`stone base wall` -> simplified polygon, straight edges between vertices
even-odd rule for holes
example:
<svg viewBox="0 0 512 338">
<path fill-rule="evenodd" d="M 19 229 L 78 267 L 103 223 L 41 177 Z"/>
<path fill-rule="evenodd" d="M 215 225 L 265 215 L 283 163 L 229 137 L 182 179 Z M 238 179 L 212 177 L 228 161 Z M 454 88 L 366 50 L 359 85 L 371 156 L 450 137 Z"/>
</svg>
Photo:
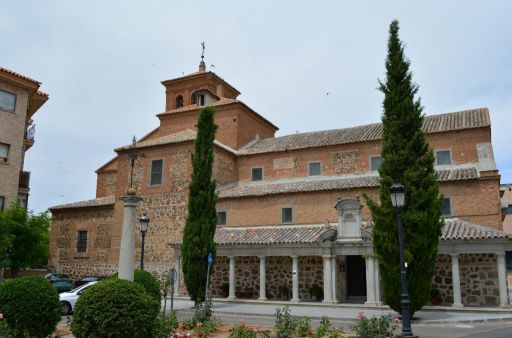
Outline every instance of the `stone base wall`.
<svg viewBox="0 0 512 338">
<path fill-rule="evenodd" d="M 290 299 L 292 294 L 292 261 L 290 257 L 266 257 L 266 295 L 268 299 Z M 259 298 L 260 281 L 259 270 L 259 257 L 252 256 L 250 257 L 236 257 L 235 268 L 236 291 L 238 296 L 254 298 Z M 321 257 L 299 257 L 299 298 L 305 300 L 311 299 L 309 289 L 312 285 L 316 284 L 323 288 L 323 262 Z M 229 259 L 226 257 L 217 257 L 212 276 L 212 285 L 211 292 L 214 297 L 227 297 L 229 288 Z M 240 292 L 245 292 L 245 295 L 241 295 Z"/>
<path fill-rule="evenodd" d="M 497 264 L 497 257 L 493 254 L 460 254 L 459 259 L 462 303 L 466 306 L 495 306 L 499 304 L 499 290 Z M 452 278 L 451 259 L 450 255 L 441 254 L 439 256 L 433 281 L 433 285 L 439 289 L 443 305 L 451 305 L 453 302 L 453 291 Z"/>
</svg>

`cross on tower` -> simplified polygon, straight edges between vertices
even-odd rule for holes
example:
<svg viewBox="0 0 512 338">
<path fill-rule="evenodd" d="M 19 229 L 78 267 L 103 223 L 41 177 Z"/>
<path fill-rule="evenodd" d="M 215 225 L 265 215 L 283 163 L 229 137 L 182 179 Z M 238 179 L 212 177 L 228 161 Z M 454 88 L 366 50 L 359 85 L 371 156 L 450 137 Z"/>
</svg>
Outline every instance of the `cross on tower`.
<svg viewBox="0 0 512 338">
<path fill-rule="evenodd" d="M 205 44 L 204 40 L 201 44 L 202 48 L 202 52 L 201 57 L 202 61 L 204 58 Z"/>
<path fill-rule="evenodd" d="M 129 154 L 130 166 L 131 167 L 130 172 L 130 188 L 134 187 L 133 186 L 133 174 L 135 161 L 140 157 L 140 153 L 137 151 L 136 146 L 136 138 L 137 137 L 133 136 L 132 143 L 129 150 Z"/>
</svg>

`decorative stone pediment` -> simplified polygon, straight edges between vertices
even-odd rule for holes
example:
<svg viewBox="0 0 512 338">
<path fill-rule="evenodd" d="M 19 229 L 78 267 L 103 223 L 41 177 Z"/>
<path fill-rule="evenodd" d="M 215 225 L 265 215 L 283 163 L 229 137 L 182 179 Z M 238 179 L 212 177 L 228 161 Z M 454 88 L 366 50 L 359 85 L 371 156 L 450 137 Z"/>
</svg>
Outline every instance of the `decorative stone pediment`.
<svg viewBox="0 0 512 338">
<path fill-rule="evenodd" d="M 338 214 L 337 237 L 338 240 L 362 240 L 361 227 L 362 220 L 361 219 L 361 214 L 362 206 L 358 200 L 354 199 L 346 199 L 342 200 L 340 198 L 335 206 Z"/>
</svg>

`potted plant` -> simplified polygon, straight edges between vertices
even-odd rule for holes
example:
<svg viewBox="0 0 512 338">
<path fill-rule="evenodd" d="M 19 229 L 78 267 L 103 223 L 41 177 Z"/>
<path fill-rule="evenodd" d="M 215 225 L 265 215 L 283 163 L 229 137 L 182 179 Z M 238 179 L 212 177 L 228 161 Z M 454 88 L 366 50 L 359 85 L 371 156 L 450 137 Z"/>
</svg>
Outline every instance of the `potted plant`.
<svg viewBox="0 0 512 338">
<path fill-rule="evenodd" d="M 229 285 L 228 283 L 224 283 L 225 284 L 222 284 L 221 288 L 223 298 L 224 297 L 228 297 L 229 295 Z"/>
<path fill-rule="evenodd" d="M 309 290 L 310 294 L 312 300 L 322 300 L 323 298 L 323 288 L 321 287 L 317 284 L 313 284 L 310 288 Z"/>
<path fill-rule="evenodd" d="M 433 305 L 437 305 L 442 302 L 442 300 L 439 289 L 436 288 L 438 287 L 432 286 L 431 291 L 431 304 Z"/>
</svg>

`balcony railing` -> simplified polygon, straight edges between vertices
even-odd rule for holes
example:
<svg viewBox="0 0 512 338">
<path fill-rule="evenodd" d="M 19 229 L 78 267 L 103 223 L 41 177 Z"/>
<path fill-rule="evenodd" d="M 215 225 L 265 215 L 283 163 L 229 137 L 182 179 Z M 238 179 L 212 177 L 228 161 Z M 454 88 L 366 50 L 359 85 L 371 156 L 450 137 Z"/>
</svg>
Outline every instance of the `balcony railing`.
<svg viewBox="0 0 512 338">
<path fill-rule="evenodd" d="M 35 133 L 35 124 L 33 124 L 29 126 L 25 132 L 25 139 L 31 141 L 35 140 L 34 139 Z"/>
<path fill-rule="evenodd" d="M 20 171 L 19 184 L 19 188 L 22 188 L 29 189 L 30 177 L 30 172 L 24 171 Z"/>
</svg>

